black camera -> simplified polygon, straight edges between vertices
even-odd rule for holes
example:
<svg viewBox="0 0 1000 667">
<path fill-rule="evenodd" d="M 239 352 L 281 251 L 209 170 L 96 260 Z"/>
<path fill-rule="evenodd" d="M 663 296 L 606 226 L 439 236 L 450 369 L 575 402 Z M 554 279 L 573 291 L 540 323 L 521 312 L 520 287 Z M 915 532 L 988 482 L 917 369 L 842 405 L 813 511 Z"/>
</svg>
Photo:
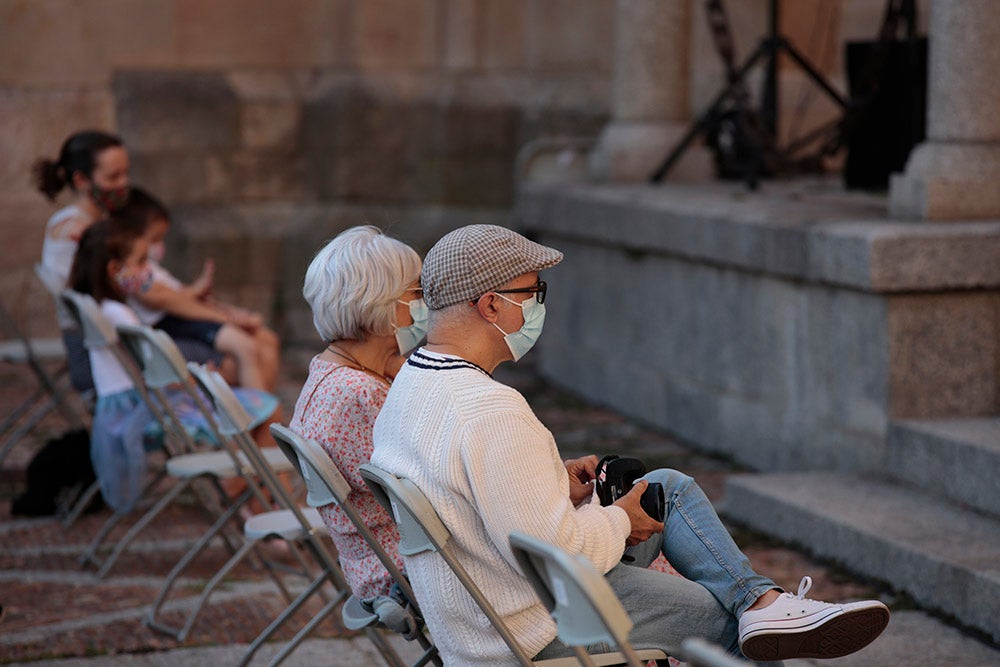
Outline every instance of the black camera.
<svg viewBox="0 0 1000 667">
<path fill-rule="evenodd" d="M 598 462 L 595 486 L 597 495 L 602 506 L 610 505 L 629 492 L 636 481 L 646 474 L 646 467 L 639 459 L 612 455 L 606 455 Z M 665 516 L 665 499 L 662 485 L 658 483 L 649 483 L 646 491 L 641 495 L 640 506 L 652 518 L 663 523 Z"/>
</svg>

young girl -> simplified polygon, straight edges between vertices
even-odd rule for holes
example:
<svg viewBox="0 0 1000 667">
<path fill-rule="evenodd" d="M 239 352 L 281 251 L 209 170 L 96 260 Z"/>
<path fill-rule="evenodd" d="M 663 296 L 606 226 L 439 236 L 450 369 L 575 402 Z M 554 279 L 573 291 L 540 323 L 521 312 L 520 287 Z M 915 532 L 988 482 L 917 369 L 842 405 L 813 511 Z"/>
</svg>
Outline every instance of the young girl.
<svg viewBox="0 0 1000 667">
<path fill-rule="evenodd" d="M 146 448 L 162 441 L 163 435 L 130 379 L 109 349 L 88 350 L 97 397 L 91 436 L 91 458 L 106 502 L 117 511 L 129 511 L 141 494 L 146 470 Z M 148 242 L 134 225 L 112 220 L 102 220 L 89 226 L 82 234 L 70 273 L 69 286 L 76 291 L 92 296 L 100 305 L 103 315 L 113 324 L 141 324 L 135 314 L 123 301 L 128 293 L 139 291 L 152 280 L 147 258 Z M 197 409 L 186 394 L 176 390 L 167 396 L 183 425 L 197 440 L 211 440 L 207 426 Z M 262 391 L 238 390 L 238 396 L 255 420 L 255 426 L 265 421 L 277 409 L 277 398 Z"/>
<path fill-rule="evenodd" d="M 118 215 L 145 230 L 145 239 L 149 243 L 150 267 L 153 279 L 149 289 L 141 293 L 129 295 L 127 301 L 143 323 L 167 331 L 177 342 L 197 341 L 219 352 L 231 355 L 236 361 L 236 383 L 243 387 L 272 390 L 277 382 L 280 360 L 280 342 L 276 334 L 265 326 L 261 315 L 210 299 L 212 273 L 210 263 L 192 286 L 185 286 L 160 264 L 163 258 L 164 240 L 170 225 L 169 212 L 159 201 L 140 188 L 133 188 L 128 203 Z"/>
</svg>

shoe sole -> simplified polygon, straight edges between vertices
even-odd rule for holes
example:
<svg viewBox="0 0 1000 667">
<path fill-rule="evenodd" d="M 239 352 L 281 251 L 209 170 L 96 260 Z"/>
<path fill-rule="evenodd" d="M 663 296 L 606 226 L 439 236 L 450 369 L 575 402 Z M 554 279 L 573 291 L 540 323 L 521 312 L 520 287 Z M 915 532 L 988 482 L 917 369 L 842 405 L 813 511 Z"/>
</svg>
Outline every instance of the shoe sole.
<svg viewBox="0 0 1000 667">
<path fill-rule="evenodd" d="M 774 661 L 798 658 L 830 659 L 845 656 L 860 650 L 876 639 L 888 625 L 889 613 L 887 609 L 876 607 L 845 612 L 816 627 L 802 631 L 789 631 L 763 630 L 745 639 L 740 649 L 748 659 L 759 661 Z"/>
</svg>

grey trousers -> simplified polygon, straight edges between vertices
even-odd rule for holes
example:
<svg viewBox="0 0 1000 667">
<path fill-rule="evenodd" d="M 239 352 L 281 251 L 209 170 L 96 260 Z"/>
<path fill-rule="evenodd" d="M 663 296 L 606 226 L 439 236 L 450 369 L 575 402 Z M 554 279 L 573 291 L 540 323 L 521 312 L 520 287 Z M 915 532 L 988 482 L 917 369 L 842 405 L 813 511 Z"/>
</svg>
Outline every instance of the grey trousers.
<svg viewBox="0 0 1000 667">
<path fill-rule="evenodd" d="M 637 649 L 658 648 L 670 655 L 678 656 L 681 642 L 688 637 L 700 637 L 716 644 L 734 655 L 741 655 L 738 646 L 738 616 L 762 594 L 775 586 L 772 581 L 753 572 L 749 562 L 729 535 L 704 493 L 690 477 L 674 470 L 660 469 L 647 474 L 644 479 L 664 486 L 667 513 L 664 533 L 628 549 L 622 562 L 610 570 L 605 577 L 633 623 L 630 640 Z M 572 650 L 557 638 L 536 656 L 538 660 L 572 655 Z M 684 578 L 647 569 L 662 552 Z M 613 647 L 597 645 L 587 649 L 593 653 L 613 651 Z"/>
</svg>

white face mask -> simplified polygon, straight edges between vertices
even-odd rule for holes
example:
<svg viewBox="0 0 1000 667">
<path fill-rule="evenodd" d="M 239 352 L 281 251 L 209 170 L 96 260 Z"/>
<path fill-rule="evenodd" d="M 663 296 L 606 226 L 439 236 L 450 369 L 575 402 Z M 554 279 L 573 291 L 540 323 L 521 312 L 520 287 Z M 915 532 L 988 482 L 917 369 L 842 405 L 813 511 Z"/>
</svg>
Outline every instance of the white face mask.
<svg viewBox="0 0 1000 667">
<path fill-rule="evenodd" d="M 408 301 L 397 300 L 399 304 L 408 305 L 413 323 L 405 327 L 399 327 L 394 324 L 395 336 L 400 354 L 404 356 L 408 354 L 422 343 L 426 337 L 428 320 L 428 309 L 423 299 L 419 298 Z"/>
<path fill-rule="evenodd" d="M 536 343 L 542 331 L 545 318 L 545 306 L 537 302 L 537 297 L 533 296 L 521 303 L 512 300 L 497 293 L 500 298 L 521 308 L 524 316 L 524 323 L 518 331 L 506 334 L 496 323 L 492 324 L 504 335 L 504 339 L 512 355 L 515 362 L 524 356 Z"/>
</svg>

